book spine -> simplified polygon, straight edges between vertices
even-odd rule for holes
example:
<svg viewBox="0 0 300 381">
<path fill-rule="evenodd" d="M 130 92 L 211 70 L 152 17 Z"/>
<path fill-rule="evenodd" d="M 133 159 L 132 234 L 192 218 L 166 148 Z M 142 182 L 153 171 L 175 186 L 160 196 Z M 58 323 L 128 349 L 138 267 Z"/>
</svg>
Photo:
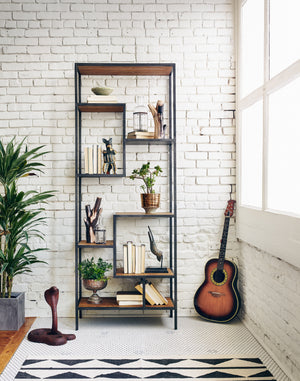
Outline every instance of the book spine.
<svg viewBox="0 0 300 381">
<path fill-rule="evenodd" d="M 132 246 L 132 273 L 136 273 L 136 246 L 134 243 Z"/>
<path fill-rule="evenodd" d="M 141 273 L 144 273 L 145 271 L 145 246 L 143 243 L 141 246 Z"/>
<path fill-rule="evenodd" d="M 97 162 L 98 174 L 101 174 L 102 172 L 102 156 L 101 147 L 99 146 L 97 146 Z"/>
<path fill-rule="evenodd" d="M 153 301 L 155 306 L 156 305 L 160 305 L 161 301 L 160 300 L 155 293 L 151 287 L 149 283 L 146 283 L 145 287 L 146 291 L 146 295 L 148 295 Z"/>
<path fill-rule="evenodd" d="M 93 174 L 97 174 L 98 170 L 97 167 L 97 146 L 95 143 L 93 146 Z"/>
<path fill-rule="evenodd" d="M 84 150 L 84 171 L 87 175 L 89 172 L 89 154 L 88 147 L 85 147 Z"/>
<path fill-rule="evenodd" d="M 149 283 L 151 288 L 152 288 L 155 293 L 160 300 L 160 304 L 166 304 L 169 302 L 166 299 L 157 289 L 152 283 Z"/>
<path fill-rule="evenodd" d="M 151 305 L 155 305 L 155 304 L 154 300 L 150 297 L 149 292 L 148 294 L 145 286 L 145 298 L 150 304 Z M 143 283 L 139 283 L 141 284 L 137 284 L 135 287 L 143 296 Z"/>
<path fill-rule="evenodd" d="M 136 247 L 136 273 L 141 273 L 141 247 L 142 246 L 138 245 Z"/>
<path fill-rule="evenodd" d="M 128 273 L 133 273 L 132 262 L 132 241 L 128 241 L 127 243 L 128 259 Z"/>
<path fill-rule="evenodd" d="M 88 147 L 88 164 L 89 168 L 88 172 L 89 174 L 93 174 L 93 151 L 92 147 Z"/>
<path fill-rule="evenodd" d="M 128 272 L 128 248 L 126 244 L 124 244 L 123 247 L 123 262 L 124 270 L 124 274 L 127 274 Z"/>
</svg>

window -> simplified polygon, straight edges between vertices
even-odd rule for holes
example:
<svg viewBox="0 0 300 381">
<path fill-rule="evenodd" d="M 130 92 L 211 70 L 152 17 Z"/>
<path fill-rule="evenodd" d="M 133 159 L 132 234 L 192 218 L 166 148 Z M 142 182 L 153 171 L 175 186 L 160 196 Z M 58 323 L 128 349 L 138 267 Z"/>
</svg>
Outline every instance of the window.
<svg viewBox="0 0 300 381">
<path fill-rule="evenodd" d="M 300 24 L 298 17 L 300 13 L 300 0 L 239 0 L 237 12 L 238 18 L 238 72 L 237 123 L 238 145 L 238 213 L 237 234 L 240 239 L 269 252 L 295 265 L 300 267 L 300 191 L 300 48 L 299 40 Z"/>
</svg>

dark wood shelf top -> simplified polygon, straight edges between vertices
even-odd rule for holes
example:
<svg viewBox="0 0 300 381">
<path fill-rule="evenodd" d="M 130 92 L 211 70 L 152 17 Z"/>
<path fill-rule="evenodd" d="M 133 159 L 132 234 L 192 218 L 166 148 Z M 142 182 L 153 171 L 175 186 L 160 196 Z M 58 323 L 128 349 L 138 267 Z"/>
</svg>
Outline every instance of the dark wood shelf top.
<svg viewBox="0 0 300 381">
<path fill-rule="evenodd" d="M 169 271 L 166 273 L 141 273 L 135 274 L 137 273 L 128 274 L 124 274 L 124 269 L 122 268 L 117 268 L 115 277 L 120 277 L 125 278 L 129 277 L 130 278 L 135 278 L 133 277 L 142 278 L 140 277 L 147 278 L 155 277 L 164 278 L 169 278 L 174 276 L 174 275 L 173 271 L 169 268 L 167 270 Z"/>
<path fill-rule="evenodd" d="M 82 112 L 123 112 L 126 108 L 126 104 L 124 103 L 82 103 L 78 104 L 78 109 Z"/>
<path fill-rule="evenodd" d="M 165 217 L 174 217 L 174 213 L 168 212 L 159 212 L 146 214 L 145 212 L 118 212 L 113 214 L 113 216 L 119 218 L 119 217 L 122 218 L 122 217 L 126 218 L 131 217 L 136 218 L 134 217 L 141 218 L 146 218 Z"/>
<path fill-rule="evenodd" d="M 170 145 L 174 143 L 176 141 L 173 139 L 134 139 L 126 138 L 125 141 L 126 144 L 131 145 L 141 145 L 145 144 L 162 145 Z"/>
<path fill-rule="evenodd" d="M 149 76 L 161 76 L 170 75 L 175 67 L 175 64 L 168 63 L 156 64 L 147 63 L 141 64 L 119 63 L 121 64 L 108 64 L 86 63 L 77 63 L 77 68 L 79 73 L 83 75 L 108 75 L 131 76 L 136 76 L 140 75 Z"/>
<path fill-rule="evenodd" d="M 105 244 L 88 243 L 84 240 L 82 240 L 76 245 L 80 248 L 113 248 L 113 240 L 107 240 Z"/>
<path fill-rule="evenodd" d="M 80 299 L 78 307 L 80 309 L 135 309 L 140 310 L 138 309 L 143 309 L 143 306 L 135 306 L 137 305 L 129 306 L 121 306 L 117 303 L 116 298 L 112 297 L 101 297 L 101 295 L 99 296 L 102 298 L 102 302 L 98 304 L 93 304 L 88 302 L 88 298 L 84 297 Z M 145 304 L 145 309 L 174 309 L 174 304 L 171 298 L 167 297 L 168 304 L 164 305 L 155 305 L 151 306 L 150 304 Z"/>
</svg>

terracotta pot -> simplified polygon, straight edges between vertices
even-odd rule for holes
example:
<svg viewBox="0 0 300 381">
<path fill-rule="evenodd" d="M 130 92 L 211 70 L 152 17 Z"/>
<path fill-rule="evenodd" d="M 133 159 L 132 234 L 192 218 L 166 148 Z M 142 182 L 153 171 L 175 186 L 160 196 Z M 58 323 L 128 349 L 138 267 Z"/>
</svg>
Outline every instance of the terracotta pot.
<svg viewBox="0 0 300 381">
<path fill-rule="evenodd" d="M 83 283 L 84 287 L 88 290 L 92 290 L 93 292 L 93 294 L 88 298 L 88 302 L 95 304 L 98 304 L 102 302 L 102 300 L 97 294 L 97 290 L 99 290 L 104 289 L 107 285 L 107 281 L 101 281 L 89 279 L 83 279 Z"/>
<path fill-rule="evenodd" d="M 158 207 L 159 209 L 160 201 L 160 194 L 152 193 L 143 193 L 145 194 L 141 194 L 141 204 L 142 208 L 144 208 L 146 213 L 148 214 L 154 212 Z"/>
</svg>

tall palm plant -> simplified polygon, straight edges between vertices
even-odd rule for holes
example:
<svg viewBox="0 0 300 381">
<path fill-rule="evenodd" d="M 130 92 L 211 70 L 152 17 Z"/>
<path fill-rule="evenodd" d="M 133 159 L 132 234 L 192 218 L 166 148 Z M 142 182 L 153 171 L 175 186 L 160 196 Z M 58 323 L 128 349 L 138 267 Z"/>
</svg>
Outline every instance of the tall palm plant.
<svg viewBox="0 0 300 381">
<path fill-rule="evenodd" d="M 45 216 L 40 215 L 45 209 L 41 206 L 48 199 L 53 196 L 53 191 L 48 191 L 40 192 L 33 190 L 25 192 L 17 190 L 17 183 L 20 178 L 33 175 L 37 172 L 41 172 L 44 165 L 35 160 L 47 152 L 42 151 L 44 146 L 40 146 L 31 150 L 26 147 L 22 150 L 25 138 L 17 145 L 14 137 L 5 147 L 0 139 L 0 183 L 2 187 L 0 195 L 0 235 L 1 239 L 0 256 L 0 272 L 2 280 L 0 283 L 0 297 L 11 297 L 13 280 L 16 275 L 31 271 L 30 266 L 35 263 L 46 263 L 37 258 L 36 254 L 41 251 L 46 250 L 46 248 L 31 248 L 30 238 L 36 237 L 44 239 L 44 236 L 39 227 L 45 223 Z"/>
</svg>

